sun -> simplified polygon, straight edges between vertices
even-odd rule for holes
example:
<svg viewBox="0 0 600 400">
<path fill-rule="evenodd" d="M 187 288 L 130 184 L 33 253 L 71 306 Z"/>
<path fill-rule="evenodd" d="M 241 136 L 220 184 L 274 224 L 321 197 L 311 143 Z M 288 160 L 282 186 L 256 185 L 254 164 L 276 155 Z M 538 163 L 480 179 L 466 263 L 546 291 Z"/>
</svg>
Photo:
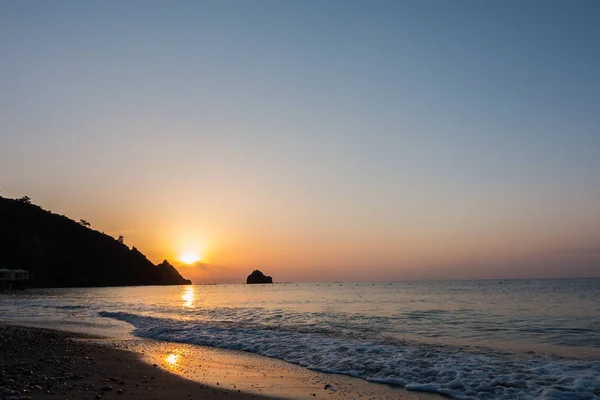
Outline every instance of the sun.
<svg viewBox="0 0 600 400">
<path fill-rule="evenodd" d="M 201 260 L 201 258 L 197 253 L 189 251 L 186 251 L 179 256 L 180 261 L 181 261 L 186 264 L 192 264 L 197 262 Z"/>
</svg>

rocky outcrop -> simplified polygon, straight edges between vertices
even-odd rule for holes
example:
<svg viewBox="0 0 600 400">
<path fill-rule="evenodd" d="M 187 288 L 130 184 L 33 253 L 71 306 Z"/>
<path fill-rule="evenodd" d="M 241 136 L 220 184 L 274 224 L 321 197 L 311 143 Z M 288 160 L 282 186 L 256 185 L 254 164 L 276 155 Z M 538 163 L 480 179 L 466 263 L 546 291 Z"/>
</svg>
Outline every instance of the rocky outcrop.
<svg viewBox="0 0 600 400">
<path fill-rule="evenodd" d="M 271 276 L 265 276 L 261 271 L 257 270 L 254 270 L 247 278 L 247 284 L 264 284 L 273 283 L 273 280 Z"/>
<path fill-rule="evenodd" d="M 175 267 L 173 266 L 165 259 L 162 263 L 157 265 L 156 268 L 158 269 L 160 277 L 163 281 L 170 282 L 175 282 L 183 279 Z M 191 284 L 191 280 L 184 279 L 186 282 L 182 284 Z"/>
<path fill-rule="evenodd" d="M 190 280 L 184 279 L 175 268 L 166 261 L 156 266 L 134 247 L 130 249 L 119 240 L 90 228 L 88 224 L 79 223 L 64 216 L 52 213 L 26 201 L 9 199 L 0 197 L 0 268 L 23 269 L 30 271 L 30 285 L 38 287 L 79 287 L 102 286 L 151 285 L 167 285 L 190 284 Z"/>
</svg>

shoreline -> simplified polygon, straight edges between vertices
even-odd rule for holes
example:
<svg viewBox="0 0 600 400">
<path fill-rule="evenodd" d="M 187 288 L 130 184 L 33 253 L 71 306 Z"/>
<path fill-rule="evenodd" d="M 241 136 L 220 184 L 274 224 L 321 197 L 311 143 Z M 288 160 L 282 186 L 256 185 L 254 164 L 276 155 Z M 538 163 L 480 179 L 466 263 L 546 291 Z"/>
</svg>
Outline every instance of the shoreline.
<svg viewBox="0 0 600 400">
<path fill-rule="evenodd" d="M 56 399 L 58 394 L 76 399 L 133 398 L 145 400 L 202 398 L 208 400 L 226 397 L 235 400 L 266 400 L 280 398 L 299 400 L 304 399 L 371 399 L 390 400 L 395 399 L 418 400 L 441 399 L 437 394 L 408 391 L 402 388 L 368 382 L 362 379 L 341 375 L 320 373 L 282 361 L 248 353 L 200 346 L 153 341 L 146 339 L 114 339 L 56 329 L 17 325 L 0 320 L 0 346 L 3 350 L 0 355 L 0 398 L 14 396 L 18 399 Z"/>
<path fill-rule="evenodd" d="M 201 384 L 164 371 L 150 364 L 143 362 L 137 354 L 113 347 L 91 342 L 100 339 L 81 334 L 42 328 L 36 328 L 0 323 L 0 398 L 17 400 L 34 399 L 56 399 L 62 396 L 75 399 L 102 399 L 131 398 L 146 400 L 168 399 L 179 400 L 187 400 L 191 398 L 216 399 L 225 397 L 236 400 L 272 400 L 273 398 L 228 390 Z"/>
</svg>

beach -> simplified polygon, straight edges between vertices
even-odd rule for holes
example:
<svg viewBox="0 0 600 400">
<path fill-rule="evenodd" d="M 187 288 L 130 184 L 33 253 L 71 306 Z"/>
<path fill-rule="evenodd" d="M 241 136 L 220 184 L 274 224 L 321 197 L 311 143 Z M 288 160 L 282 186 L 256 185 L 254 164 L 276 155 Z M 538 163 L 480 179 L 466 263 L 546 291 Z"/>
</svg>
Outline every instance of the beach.
<svg viewBox="0 0 600 400">
<path fill-rule="evenodd" d="M 152 370 L 230 392 L 297 400 L 322 399 L 407 399 L 441 395 L 462 399 L 549 397 L 565 394 L 581 399 L 592 398 L 600 393 L 600 364 L 597 301 L 599 280 L 542 280 L 538 281 L 464 281 L 450 282 L 276 284 L 263 287 L 235 285 L 49 289 L 35 289 L 3 294 L 0 300 L 0 323 L 74 332 L 70 337 L 86 345 L 89 352 L 116 350 L 133 356 L 128 358 L 151 366 Z M 28 364 L 40 358 L 14 352 L 14 357 L 2 356 L 5 361 L 19 358 Z M 131 378 L 142 381 L 147 372 Z M 19 346 L 19 341 L 13 339 L 10 346 Z M 560 304 L 552 301 L 554 296 L 560 297 Z M 64 356 L 60 348 L 54 358 Z M 90 371 L 104 379 L 100 371 Z"/>
<path fill-rule="evenodd" d="M 337 399 L 434 399 L 438 396 L 368 383 L 362 380 L 340 376 L 316 373 L 278 361 L 256 356 L 246 356 L 238 352 L 221 352 L 217 349 L 203 349 L 198 346 L 180 346 L 168 343 L 128 341 L 94 337 L 78 333 L 11 325 L 0 323 L 0 398 L 8 400 L 73 398 L 78 399 L 116 399 L 123 398 L 146 399 L 215 399 L 219 398 L 264 400 L 278 398 L 302 399 L 306 398 Z M 193 351 L 201 352 L 185 361 L 177 362 L 178 358 Z"/>
<path fill-rule="evenodd" d="M 0 398 L 8 400 L 19 399 L 54 399 L 59 398 L 96 399 L 124 398 L 147 399 L 211 399 L 222 398 L 259 400 L 268 398 L 251 394 L 234 392 L 197 383 L 166 372 L 155 366 L 142 362 L 135 353 L 87 341 L 85 335 L 34 328 L 7 325 L 3 324 L 0 329 Z"/>
</svg>

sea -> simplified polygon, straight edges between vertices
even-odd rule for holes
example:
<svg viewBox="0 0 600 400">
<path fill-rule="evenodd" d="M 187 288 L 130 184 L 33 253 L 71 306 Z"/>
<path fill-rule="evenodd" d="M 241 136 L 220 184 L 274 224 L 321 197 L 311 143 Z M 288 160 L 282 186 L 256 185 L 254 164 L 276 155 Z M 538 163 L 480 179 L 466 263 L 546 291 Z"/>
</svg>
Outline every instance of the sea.
<svg viewBox="0 0 600 400">
<path fill-rule="evenodd" d="M 346 375 L 417 391 L 438 393 L 458 399 L 600 399 L 600 279 L 563 279 L 559 280 L 504 280 L 362 283 L 288 283 L 268 285 L 208 285 L 66 289 L 32 289 L 24 292 L 0 295 L 0 320 L 16 323 L 25 323 L 117 337 L 128 335 L 155 340 L 230 349 L 279 359 L 321 372 Z"/>
</svg>

